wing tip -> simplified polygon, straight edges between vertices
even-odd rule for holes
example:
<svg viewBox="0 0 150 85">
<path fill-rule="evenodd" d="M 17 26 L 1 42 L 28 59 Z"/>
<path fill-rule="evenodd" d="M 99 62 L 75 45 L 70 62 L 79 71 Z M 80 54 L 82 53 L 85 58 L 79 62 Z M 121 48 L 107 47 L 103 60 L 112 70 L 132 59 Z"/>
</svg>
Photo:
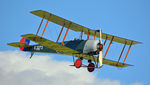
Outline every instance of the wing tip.
<svg viewBox="0 0 150 85">
<path fill-rule="evenodd" d="M 132 65 L 120 62 L 119 63 L 116 61 L 111 60 L 107 59 L 103 59 L 104 61 L 103 62 L 104 64 L 116 67 L 121 68 L 127 67 L 130 66 L 135 66 L 133 65 Z M 105 62 L 106 63 L 104 63 L 104 62 Z"/>
<path fill-rule="evenodd" d="M 36 12 L 39 11 L 44 11 L 42 10 L 33 10 L 35 11 L 30 11 L 30 13 Z"/>
<path fill-rule="evenodd" d="M 143 44 L 143 42 L 139 42 L 136 44 Z"/>
</svg>

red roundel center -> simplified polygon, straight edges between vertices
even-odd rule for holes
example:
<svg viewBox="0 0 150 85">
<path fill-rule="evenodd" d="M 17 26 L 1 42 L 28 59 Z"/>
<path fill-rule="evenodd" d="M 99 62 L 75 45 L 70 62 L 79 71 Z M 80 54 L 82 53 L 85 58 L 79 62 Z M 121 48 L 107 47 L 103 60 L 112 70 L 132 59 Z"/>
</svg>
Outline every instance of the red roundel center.
<svg viewBox="0 0 150 85">
<path fill-rule="evenodd" d="M 20 43 L 25 43 L 25 38 L 22 38 L 20 41 Z M 20 50 L 23 51 L 24 49 L 24 47 L 20 47 Z"/>
<path fill-rule="evenodd" d="M 82 63 L 81 59 L 77 59 L 75 62 L 75 66 L 76 68 L 80 68 L 82 64 Z"/>
</svg>

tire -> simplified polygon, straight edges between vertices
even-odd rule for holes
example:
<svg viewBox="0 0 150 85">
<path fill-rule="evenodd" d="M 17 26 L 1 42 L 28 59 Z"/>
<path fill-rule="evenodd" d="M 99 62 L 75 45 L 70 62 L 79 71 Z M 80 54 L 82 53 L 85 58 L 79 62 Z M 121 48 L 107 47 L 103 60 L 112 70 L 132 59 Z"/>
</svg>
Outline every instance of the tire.
<svg viewBox="0 0 150 85">
<path fill-rule="evenodd" d="M 93 72 L 95 69 L 95 64 L 93 63 L 89 63 L 87 69 L 89 72 Z"/>
<path fill-rule="evenodd" d="M 82 64 L 82 60 L 81 59 L 77 59 L 74 64 L 76 68 L 80 68 Z"/>
</svg>

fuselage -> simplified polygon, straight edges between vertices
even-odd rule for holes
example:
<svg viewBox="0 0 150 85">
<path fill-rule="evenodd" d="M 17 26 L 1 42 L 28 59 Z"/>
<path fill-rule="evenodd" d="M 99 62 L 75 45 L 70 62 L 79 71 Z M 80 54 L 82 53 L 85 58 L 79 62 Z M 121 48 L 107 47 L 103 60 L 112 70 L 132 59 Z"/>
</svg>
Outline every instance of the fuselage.
<svg viewBox="0 0 150 85">
<path fill-rule="evenodd" d="M 70 41 L 65 41 L 63 45 L 67 47 L 75 50 L 81 53 L 85 53 L 86 54 L 90 53 L 93 54 L 97 54 L 97 53 L 99 49 L 97 48 L 98 46 L 99 41 L 97 40 L 72 40 Z M 57 51 L 54 50 L 46 47 L 39 44 L 35 45 L 33 45 L 30 47 L 25 48 L 24 51 L 36 52 L 51 53 L 57 54 L 57 53 L 61 54 L 61 52 Z M 61 44 L 60 41 L 59 44 Z"/>
</svg>

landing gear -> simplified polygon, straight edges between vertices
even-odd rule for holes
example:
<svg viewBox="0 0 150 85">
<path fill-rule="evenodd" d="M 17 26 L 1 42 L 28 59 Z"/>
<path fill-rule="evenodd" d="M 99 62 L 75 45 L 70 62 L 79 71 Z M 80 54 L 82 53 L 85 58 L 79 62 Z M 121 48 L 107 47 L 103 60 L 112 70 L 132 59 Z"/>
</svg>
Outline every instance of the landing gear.
<svg viewBox="0 0 150 85">
<path fill-rule="evenodd" d="M 93 72 L 95 68 L 95 64 L 93 63 L 89 63 L 87 67 L 87 69 L 89 72 Z"/>
<path fill-rule="evenodd" d="M 93 61 L 89 60 L 88 59 L 88 63 L 91 63 Z"/>
<path fill-rule="evenodd" d="M 93 72 L 95 69 L 96 68 L 94 62 L 93 64 L 91 60 L 88 60 L 88 63 L 90 64 L 86 65 L 82 64 L 82 62 L 83 58 L 81 57 L 76 60 L 74 59 L 74 55 L 73 58 L 74 65 L 69 65 L 71 66 L 75 66 L 77 68 L 83 67 L 88 68 L 86 69 L 90 72 Z M 75 61 L 74 62 L 74 60 L 75 60 Z"/>
<path fill-rule="evenodd" d="M 74 64 L 76 68 L 80 68 L 82 65 L 82 60 L 81 59 L 77 59 Z"/>
</svg>

